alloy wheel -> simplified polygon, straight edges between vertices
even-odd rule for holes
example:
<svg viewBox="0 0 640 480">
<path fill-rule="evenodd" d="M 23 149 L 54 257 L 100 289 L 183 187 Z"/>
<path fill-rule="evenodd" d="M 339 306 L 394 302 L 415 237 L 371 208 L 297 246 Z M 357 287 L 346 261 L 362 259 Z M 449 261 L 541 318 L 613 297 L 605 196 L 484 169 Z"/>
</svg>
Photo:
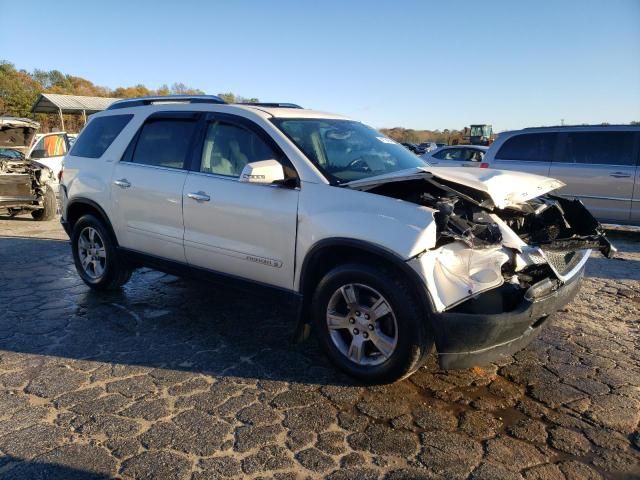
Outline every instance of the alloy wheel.
<svg viewBox="0 0 640 480">
<path fill-rule="evenodd" d="M 103 239 L 95 228 L 88 226 L 82 230 L 78 238 L 78 254 L 81 266 L 85 274 L 90 278 L 94 280 L 100 279 L 104 274 L 107 258 Z"/>
<path fill-rule="evenodd" d="M 393 355 L 397 344 L 398 336 L 397 320 L 390 304 L 383 295 L 371 287 L 363 284 L 354 283 L 341 286 L 332 295 L 327 306 L 326 320 L 332 342 L 341 353 L 354 363 L 364 366 L 375 366 L 383 363 Z"/>
</svg>

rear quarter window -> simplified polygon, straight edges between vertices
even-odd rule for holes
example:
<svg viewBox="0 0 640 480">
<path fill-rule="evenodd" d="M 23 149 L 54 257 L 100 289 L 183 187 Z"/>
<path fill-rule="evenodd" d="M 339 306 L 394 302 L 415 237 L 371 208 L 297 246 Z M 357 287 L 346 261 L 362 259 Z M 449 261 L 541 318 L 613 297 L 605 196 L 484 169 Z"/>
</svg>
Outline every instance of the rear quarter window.
<svg viewBox="0 0 640 480">
<path fill-rule="evenodd" d="M 76 156 L 92 158 L 100 158 L 120 133 L 133 117 L 133 115 L 130 114 L 126 115 L 116 115 L 97 118 L 91 121 L 85 128 L 74 144 L 71 150 L 71 155 Z"/>
<path fill-rule="evenodd" d="M 522 134 L 516 135 L 506 140 L 495 156 L 496 160 L 517 160 L 528 161 L 551 162 L 554 154 L 557 138 L 557 133 L 533 133 L 529 134 Z"/>
</svg>

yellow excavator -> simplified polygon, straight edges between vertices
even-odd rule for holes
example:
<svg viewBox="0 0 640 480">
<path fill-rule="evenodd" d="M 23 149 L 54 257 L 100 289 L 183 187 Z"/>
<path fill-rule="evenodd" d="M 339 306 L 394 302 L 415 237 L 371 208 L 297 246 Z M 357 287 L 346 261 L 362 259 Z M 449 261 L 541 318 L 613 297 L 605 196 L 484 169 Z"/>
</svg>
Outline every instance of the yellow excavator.
<svg viewBox="0 0 640 480">
<path fill-rule="evenodd" d="M 462 143 L 466 144 L 488 146 L 495 140 L 495 135 L 490 124 L 476 124 L 464 128 L 463 133 Z M 454 139 L 454 144 L 457 144 Z"/>
</svg>

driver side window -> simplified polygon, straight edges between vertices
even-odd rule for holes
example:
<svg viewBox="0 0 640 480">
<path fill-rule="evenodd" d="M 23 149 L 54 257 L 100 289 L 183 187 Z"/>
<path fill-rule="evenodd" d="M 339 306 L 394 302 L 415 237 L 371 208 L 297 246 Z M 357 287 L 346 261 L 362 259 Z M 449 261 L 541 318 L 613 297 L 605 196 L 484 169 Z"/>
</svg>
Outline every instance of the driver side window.
<svg viewBox="0 0 640 480">
<path fill-rule="evenodd" d="M 220 121 L 215 121 L 208 124 L 203 146 L 200 167 L 200 172 L 233 177 L 239 177 L 243 169 L 248 163 L 275 158 L 276 156 L 270 147 L 255 133 L 233 124 Z"/>
<path fill-rule="evenodd" d="M 41 157 L 53 157 L 62 156 L 67 153 L 67 146 L 65 138 L 63 134 L 58 135 L 46 135 L 41 138 L 33 149 L 33 151 L 38 151 L 47 152 Z"/>
</svg>

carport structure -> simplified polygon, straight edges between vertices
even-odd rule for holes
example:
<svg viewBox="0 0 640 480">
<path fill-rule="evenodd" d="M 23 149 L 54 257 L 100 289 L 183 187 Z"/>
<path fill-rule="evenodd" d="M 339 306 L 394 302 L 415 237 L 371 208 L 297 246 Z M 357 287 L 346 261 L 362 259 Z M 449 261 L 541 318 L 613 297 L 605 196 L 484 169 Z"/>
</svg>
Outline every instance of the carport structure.
<svg viewBox="0 0 640 480">
<path fill-rule="evenodd" d="M 85 123 L 88 115 L 104 110 L 119 98 L 101 97 L 81 96 L 57 94 L 45 93 L 41 93 L 31 109 L 31 113 L 51 113 L 58 114 L 61 122 L 62 131 L 65 131 L 63 114 L 71 114 L 82 115 Z"/>
</svg>

